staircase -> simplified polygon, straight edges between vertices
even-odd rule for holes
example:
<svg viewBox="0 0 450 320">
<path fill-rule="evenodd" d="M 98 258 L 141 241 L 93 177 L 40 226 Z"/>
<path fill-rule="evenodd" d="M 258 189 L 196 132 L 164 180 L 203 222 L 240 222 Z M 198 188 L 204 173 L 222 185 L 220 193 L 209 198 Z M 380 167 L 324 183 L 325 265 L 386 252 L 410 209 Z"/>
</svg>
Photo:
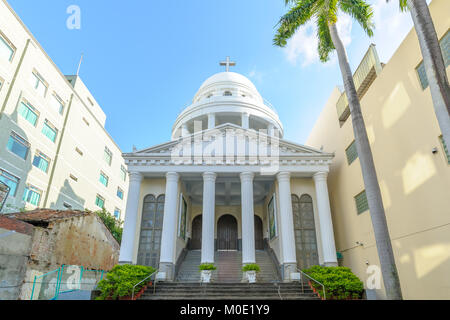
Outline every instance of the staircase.
<svg viewBox="0 0 450 320">
<path fill-rule="evenodd" d="M 215 283 L 203 284 L 199 283 L 161 282 L 157 282 L 154 293 L 154 288 L 150 287 L 140 296 L 139 300 L 321 300 L 312 291 L 307 284 L 297 283 L 256 283 L 252 284 L 246 283 Z"/>
<path fill-rule="evenodd" d="M 242 266 L 242 253 L 238 251 L 216 251 L 215 256 L 215 265 L 218 269 L 213 272 L 211 282 L 224 283 L 239 283 L 243 278 L 243 274 L 241 270 Z M 188 252 L 184 260 L 181 265 L 176 278 L 175 282 L 200 282 L 200 273 L 198 267 L 201 261 L 201 250 L 194 250 Z M 261 270 L 257 275 L 257 281 L 267 283 L 280 281 L 276 268 L 267 252 L 258 250 L 256 253 L 256 263 L 260 266 Z"/>
</svg>

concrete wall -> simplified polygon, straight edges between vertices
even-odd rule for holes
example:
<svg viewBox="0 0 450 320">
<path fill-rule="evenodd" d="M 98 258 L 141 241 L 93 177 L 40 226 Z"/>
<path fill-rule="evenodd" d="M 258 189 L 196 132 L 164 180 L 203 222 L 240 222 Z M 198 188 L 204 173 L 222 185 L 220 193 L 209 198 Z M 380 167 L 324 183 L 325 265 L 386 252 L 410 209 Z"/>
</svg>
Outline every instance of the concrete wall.
<svg viewBox="0 0 450 320">
<path fill-rule="evenodd" d="M 0 300 L 16 300 L 19 296 L 20 290 L 23 283 L 31 247 L 31 243 L 33 232 L 32 226 L 14 219 L 0 218 L 1 219 L 0 223 L 2 227 L 0 227 Z M 12 233 L 12 230 L 17 230 L 16 232 Z"/>
<path fill-rule="evenodd" d="M 429 88 L 422 90 L 416 68 L 422 60 L 416 32 L 412 29 L 360 101 L 381 189 L 388 224 L 404 298 L 409 299 L 450 299 L 450 278 L 447 273 L 450 268 L 450 167 L 439 139 L 441 134 L 434 111 Z M 336 110 L 336 102 L 340 95 L 336 88 L 332 93 L 310 135 L 307 144 L 336 154 L 328 179 L 337 250 L 343 253 L 343 264 L 349 267 L 363 280 L 367 279 L 367 265 L 380 265 L 369 211 L 357 215 L 354 197 L 364 189 L 359 158 L 348 166 L 345 151 L 354 139 L 351 117 L 340 128 Z M 429 6 L 439 39 L 450 29 L 450 2 L 446 0 L 433 0 Z M 385 297 L 382 288 L 376 291 L 379 297 Z M 438 152 L 433 155 L 432 148 L 437 148 Z M 446 72 L 450 76 L 450 67 Z M 364 245 L 357 245 L 357 241 Z"/>
</svg>

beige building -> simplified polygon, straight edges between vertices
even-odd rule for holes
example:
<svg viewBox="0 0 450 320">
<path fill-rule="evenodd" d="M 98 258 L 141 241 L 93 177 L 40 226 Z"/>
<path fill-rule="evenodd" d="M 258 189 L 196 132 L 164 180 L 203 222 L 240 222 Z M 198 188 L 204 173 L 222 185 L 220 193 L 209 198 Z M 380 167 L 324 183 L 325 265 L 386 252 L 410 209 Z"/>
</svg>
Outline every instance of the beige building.
<svg viewBox="0 0 450 320">
<path fill-rule="evenodd" d="M 103 207 L 123 219 L 128 183 L 125 164 L 119 148 L 105 130 L 106 115 L 82 81 L 78 76 L 64 76 L 6 1 L 2 0 L 0 4 L 0 180 L 10 186 L 11 190 L 2 212 L 16 211 L 21 208 L 32 209 L 39 207 L 59 209 L 84 209 L 97 210 Z"/>
<path fill-rule="evenodd" d="M 415 30 L 412 29 L 389 61 L 384 65 L 379 63 L 374 46 L 370 48 L 354 75 L 379 180 L 395 257 L 404 298 L 409 299 L 450 299 L 450 155 L 442 140 L 437 120 L 435 116 L 430 93 L 424 73 L 421 54 Z M 311 146 L 335 153 L 328 180 L 337 251 L 342 253 L 341 264 L 349 267 L 362 279 L 368 279 L 368 265 L 379 265 L 373 230 L 365 196 L 361 169 L 354 144 L 353 130 L 346 97 L 336 88 L 332 93 L 306 143 Z M 443 52 L 448 75 L 450 60 L 450 2 L 446 0 L 434 0 L 430 5 L 430 9 Z M 382 287 L 376 295 L 385 296 Z"/>
</svg>

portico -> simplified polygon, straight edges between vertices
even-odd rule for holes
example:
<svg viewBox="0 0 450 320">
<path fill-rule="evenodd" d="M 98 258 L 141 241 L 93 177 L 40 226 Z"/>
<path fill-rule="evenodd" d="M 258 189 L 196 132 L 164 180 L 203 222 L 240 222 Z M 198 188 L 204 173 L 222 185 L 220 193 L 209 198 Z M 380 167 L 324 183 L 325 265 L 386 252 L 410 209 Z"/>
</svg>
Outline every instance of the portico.
<svg viewBox="0 0 450 320">
<path fill-rule="evenodd" d="M 291 281 L 291 275 L 297 273 L 297 268 L 302 268 L 316 264 L 337 265 L 336 253 L 327 183 L 327 174 L 334 155 L 286 141 L 278 136 L 282 131 L 282 126 L 275 112 L 266 106 L 251 82 L 243 76 L 229 72 L 216 74 L 207 80 L 196 95 L 193 106 L 187 108 L 178 118 L 174 128 L 173 140 L 164 144 L 124 155 L 128 168 L 130 180 L 125 222 L 120 255 L 120 263 L 136 263 L 158 267 L 161 278 L 171 282 L 176 278 L 180 265 L 189 252 L 200 251 L 199 263 L 216 263 L 215 256 L 218 251 L 238 251 L 243 265 L 257 262 L 256 253 L 264 251 L 277 269 L 282 281 Z M 235 92 L 245 89 L 246 95 L 237 100 L 249 104 L 248 97 L 252 96 L 251 106 L 233 104 L 226 95 L 214 101 L 201 101 L 208 98 L 207 92 L 216 93 L 221 90 Z M 232 123 L 217 124 L 216 111 L 225 105 L 228 113 L 232 111 L 243 117 L 240 125 Z M 188 131 L 191 126 L 199 126 L 191 111 L 200 112 L 201 103 L 205 104 L 204 114 L 208 122 L 200 123 L 200 130 Z M 267 129 L 256 131 L 252 117 L 267 125 Z M 175 133 L 181 127 L 181 135 Z"/>
</svg>

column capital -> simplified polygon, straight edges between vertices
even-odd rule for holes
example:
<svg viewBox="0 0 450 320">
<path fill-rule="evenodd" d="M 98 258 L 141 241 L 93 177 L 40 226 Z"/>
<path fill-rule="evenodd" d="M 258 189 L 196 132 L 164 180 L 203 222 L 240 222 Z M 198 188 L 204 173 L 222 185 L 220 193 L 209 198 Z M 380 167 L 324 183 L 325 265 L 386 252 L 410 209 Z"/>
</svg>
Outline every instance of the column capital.
<svg viewBox="0 0 450 320">
<path fill-rule="evenodd" d="M 141 182 L 143 178 L 143 176 L 141 172 L 133 171 L 129 171 L 131 172 L 128 172 L 130 182 Z"/>
<path fill-rule="evenodd" d="M 175 172 L 168 172 L 167 171 L 166 176 L 167 181 L 174 181 L 174 182 L 178 181 L 179 177 L 179 174 Z"/>
<path fill-rule="evenodd" d="M 316 172 L 313 176 L 314 181 L 322 181 L 327 180 L 328 172 L 322 171 L 320 172 Z"/>
<path fill-rule="evenodd" d="M 217 176 L 217 174 L 213 172 L 205 172 L 201 175 L 203 176 L 203 180 L 206 181 L 215 181 Z"/>
<path fill-rule="evenodd" d="M 244 181 L 253 181 L 254 177 L 254 173 L 252 172 L 243 172 L 239 174 L 241 175 L 240 176 L 241 182 Z"/>
<path fill-rule="evenodd" d="M 279 182 L 286 181 L 290 181 L 291 173 L 289 172 L 279 172 L 277 175 L 277 179 Z"/>
</svg>

